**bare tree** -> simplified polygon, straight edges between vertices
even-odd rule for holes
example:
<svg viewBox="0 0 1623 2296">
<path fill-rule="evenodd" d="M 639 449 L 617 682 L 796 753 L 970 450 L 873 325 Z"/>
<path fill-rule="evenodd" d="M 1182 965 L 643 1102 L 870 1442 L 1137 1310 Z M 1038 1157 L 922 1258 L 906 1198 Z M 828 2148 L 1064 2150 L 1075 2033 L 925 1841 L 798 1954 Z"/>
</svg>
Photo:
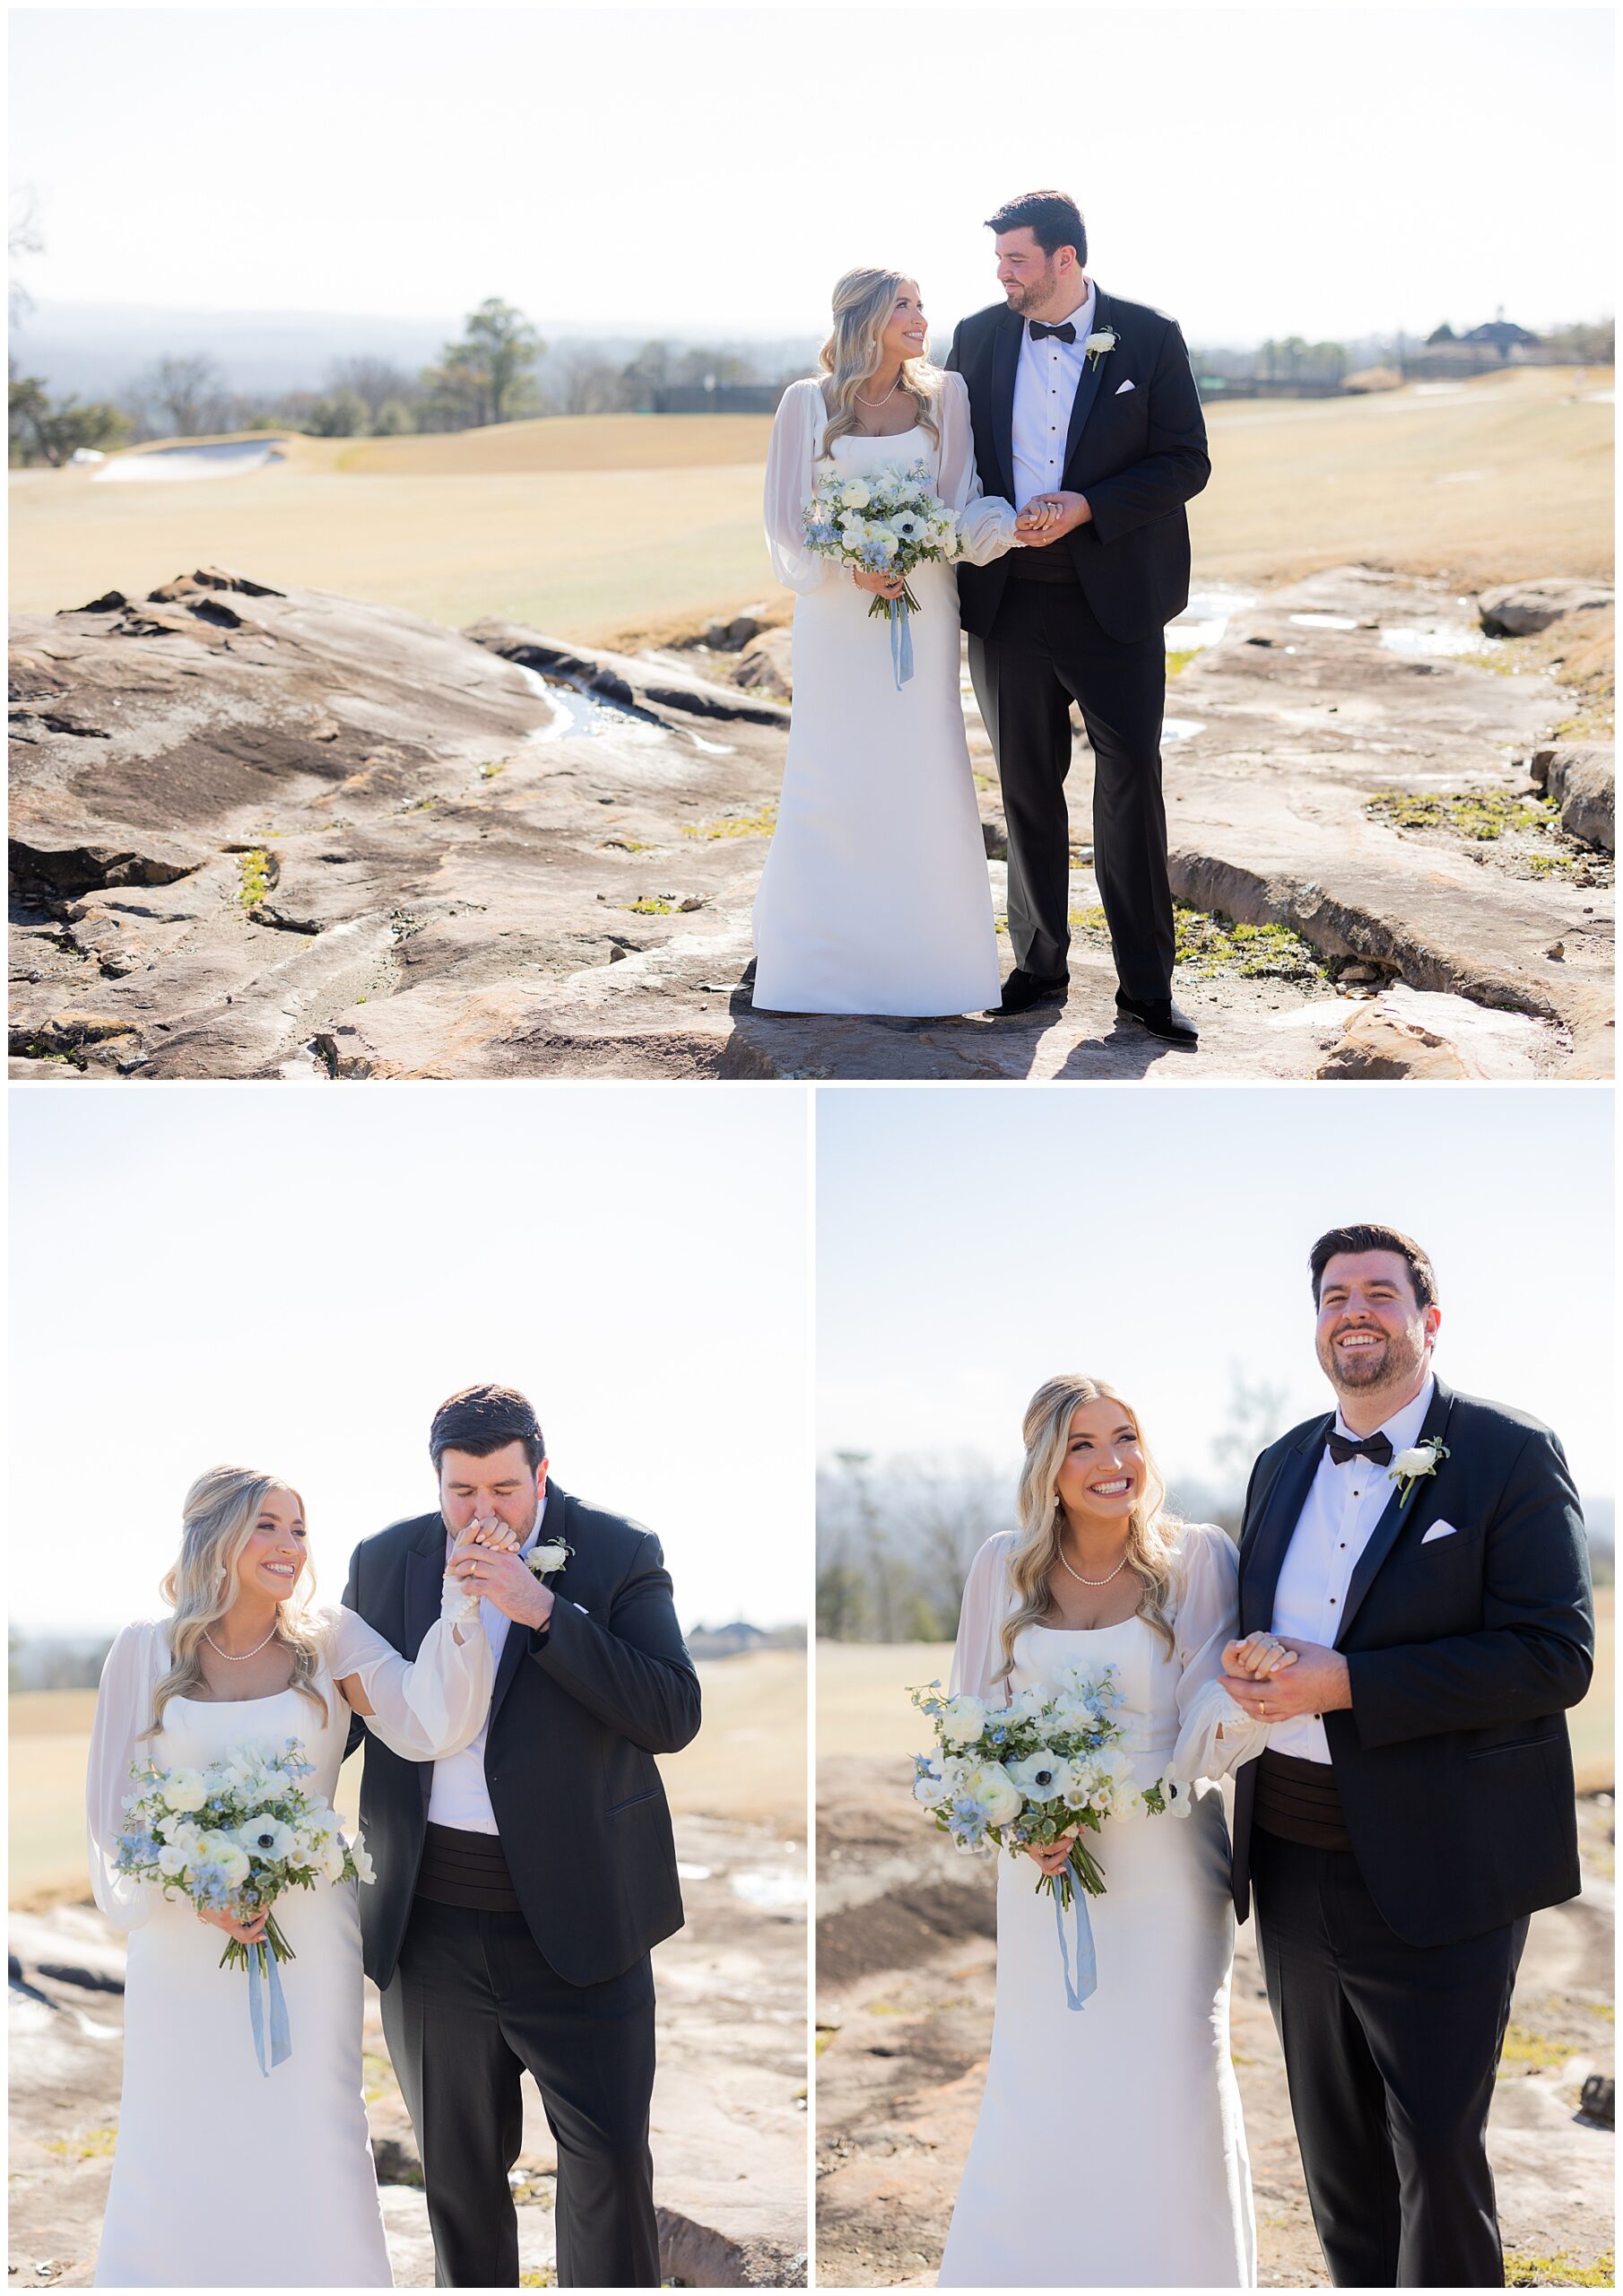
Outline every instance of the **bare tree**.
<svg viewBox="0 0 1623 2296">
<path fill-rule="evenodd" d="M 375 427 L 385 406 L 394 401 L 408 406 L 419 387 L 415 378 L 404 369 L 380 357 L 361 355 L 335 362 L 330 370 L 328 387 L 331 396 L 351 392 L 365 404 L 369 422 Z"/>
<path fill-rule="evenodd" d="M 227 420 L 229 402 L 224 378 L 215 362 L 202 353 L 162 358 L 135 384 L 132 394 L 147 408 L 157 408 L 177 437 L 196 437 L 222 427 Z"/>
<path fill-rule="evenodd" d="M 547 372 L 551 411 L 561 414 L 582 415 L 618 411 L 626 404 L 627 391 L 623 372 L 588 346 L 581 345 L 556 353 Z"/>
<path fill-rule="evenodd" d="M 44 241 L 38 192 L 32 186 L 17 187 L 11 191 L 8 221 L 8 259 L 13 265 L 24 257 L 43 252 Z M 31 299 L 13 271 L 8 284 L 9 315 L 13 327 L 32 306 Z"/>
</svg>

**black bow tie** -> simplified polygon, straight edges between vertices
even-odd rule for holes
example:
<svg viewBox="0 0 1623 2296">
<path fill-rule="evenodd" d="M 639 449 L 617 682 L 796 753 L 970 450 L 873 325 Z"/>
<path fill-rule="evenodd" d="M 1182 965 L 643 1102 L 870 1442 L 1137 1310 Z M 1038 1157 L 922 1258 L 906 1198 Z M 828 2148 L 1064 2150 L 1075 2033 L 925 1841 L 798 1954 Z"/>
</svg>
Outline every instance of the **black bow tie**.
<svg viewBox="0 0 1623 2296">
<path fill-rule="evenodd" d="M 1388 1465 L 1393 1455 L 1393 1444 L 1384 1432 L 1378 1431 L 1365 1439 L 1355 1439 L 1343 1437 L 1332 1430 L 1328 1435 L 1328 1450 L 1333 1463 L 1343 1465 L 1360 1453 L 1378 1466 Z"/>
<path fill-rule="evenodd" d="M 1075 344 L 1076 330 L 1072 322 L 1068 321 L 1051 326 L 1037 322 L 1028 322 L 1030 339 L 1037 341 L 1050 337 L 1069 344 Z"/>
</svg>

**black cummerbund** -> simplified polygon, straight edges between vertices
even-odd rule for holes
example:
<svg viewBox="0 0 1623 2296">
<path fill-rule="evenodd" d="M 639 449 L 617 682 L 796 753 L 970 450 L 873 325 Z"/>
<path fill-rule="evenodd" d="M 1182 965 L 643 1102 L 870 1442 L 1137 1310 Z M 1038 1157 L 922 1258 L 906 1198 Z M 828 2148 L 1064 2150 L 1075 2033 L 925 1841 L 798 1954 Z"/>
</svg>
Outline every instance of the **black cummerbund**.
<svg viewBox="0 0 1623 2296">
<path fill-rule="evenodd" d="M 1286 1839 L 1313 1847 L 1347 1851 L 1351 1848 L 1332 1765 L 1282 1755 L 1266 1749 L 1257 1761 L 1253 1822 L 1263 1831 Z"/>
<path fill-rule="evenodd" d="M 1064 538 L 1042 547 L 1018 546 L 1008 552 L 1004 561 L 1011 578 L 1078 587 L 1078 578 L 1070 549 Z"/>
<path fill-rule="evenodd" d="M 455 1830 L 429 1822 L 415 1894 L 436 1903 L 480 1910 L 514 1912 L 521 1910 L 498 1836 Z"/>
</svg>

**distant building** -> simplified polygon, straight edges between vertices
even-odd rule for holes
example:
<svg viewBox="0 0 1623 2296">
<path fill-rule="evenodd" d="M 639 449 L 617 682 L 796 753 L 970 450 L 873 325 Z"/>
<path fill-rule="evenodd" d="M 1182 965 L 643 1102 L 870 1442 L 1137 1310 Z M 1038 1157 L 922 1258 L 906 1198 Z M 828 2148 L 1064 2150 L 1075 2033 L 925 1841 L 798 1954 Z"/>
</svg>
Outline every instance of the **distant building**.
<svg viewBox="0 0 1623 2296">
<path fill-rule="evenodd" d="M 1522 346 L 1537 346 L 1541 339 L 1537 335 L 1516 324 L 1506 320 L 1501 306 L 1493 321 L 1470 330 L 1462 339 L 1465 344 L 1490 346 L 1502 358 L 1508 358 L 1513 349 Z"/>
<path fill-rule="evenodd" d="M 788 383 L 724 383 L 713 382 L 656 387 L 649 390 L 642 411 L 661 413 L 775 413 Z"/>
</svg>

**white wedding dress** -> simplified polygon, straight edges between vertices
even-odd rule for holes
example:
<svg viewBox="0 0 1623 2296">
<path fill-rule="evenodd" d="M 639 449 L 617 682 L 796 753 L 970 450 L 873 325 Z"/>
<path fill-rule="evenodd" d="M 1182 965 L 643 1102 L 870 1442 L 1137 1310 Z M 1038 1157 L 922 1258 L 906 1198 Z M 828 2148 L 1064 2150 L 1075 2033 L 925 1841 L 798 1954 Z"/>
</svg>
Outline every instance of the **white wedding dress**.
<svg viewBox="0 0 1623 2296">
<path fill-rule="evenodd" d="M 325 1647 L 318 1679 L 329 1719 L 297 1690 L 245 1701 L 170 1698 L 156 1738 L 140 1737 L 152 1718 L 152 1691 L 170 1665 L 163 1623 L 134 1623 L 119 1632 L 104 1666 L 93 1726 L 88 1776 L 88 1828 L 94 1896 L 107 1918 L 128 1932 L 123 2088 L 115 2157 L 94 2284 L 129 2287 L 386 2287 L 392 2285 L 362 2092 L 362 1967 L 355 1884 L 318 1882 L 279 1899 L 276 1918 L 296 1956 L 280 1967 L 291 2025 L 291 2056 L 265 2076 L 254 2051 L 246 1970 L 217 1966 L 227 1935 L 201 1921 L 189 1901 L 114 1870 L 132 1761 L 202 1768 L 244 1744 L 277 1752 L 296 1736 L 315 1769 L 304 1789 L 332 1802 L 352 1716 L 333 1679 L 357 1674 L 375 1710 L 367 1726 L 396 1752 L 416 1761 L 454 1752 L 471 1742 L 485 1720 L 493 1683 L 489 1640 L 478 1626 L 477 1605 L 447 1581 L 445 1608 L 411 1664 L 347 1609 L 309 1614 Z M 465 1618 L 472 1631 L 459 1646 L 451 1622 Z"/>
<path fill-rule="evenodd" d="M 965 730 L 960 686 L 960 627 L 955 575 L 950 564 L 924 563 L 908 578 L 921 610 L 911 617 L 915 674 L 897 689 L 888 622 L 869 617 L 872 594 L 857 589 L 849 570 L 808 549 L 801 513 L 812 491 L 827 413 L 820 383 L 809 378 L 790 386 L 775 419 L 768 456 L 764 514 L 775 575 L 797 595 L 793 630 L 793 709 L 777 824 L 754 907 L 755 1008 L 784 1012 L 932 1016 L 978 1012 L 996 1004 L 1002 993 L 989 880 Z M 975 465 L 967 385 L 949 373 L 937 404 L 940 445 L 921 426 L 893 437 L 840 436 L 831 450 L 840 474 L 856 477 L 885 463 L 929 463 L 937 493 L 959 516 L 962 556 L 984 564 L 1013 546 L 1015 511 L 1006 500 L 982 496 Z"/>
<path fill-rule="evenodd" d="M 1068 2010 L 1054 1906 L 1029 1857 L 998 1856 L 996 2017 L 984 2097 L 938 2277 L 938 2286 L 1216 2288 L 1256 2284 L 1254 2211 L 1240 2103 L 1229 2056 L 1229 1982 L 1233 1947 L 1228 1844 L 1219 1791 L 1210 1786 L 1193 1793 L 1191 1813 L 1111 1820 L 1087 1839 L 1105 1874 L 1106 1894 L 1086 1900 L 1097 1952 L 1098 1987 L 1080 2011 Z M 951 1686 L 1000 1704 L 1026 1685 L 1047 1685 L 1061 1666 L 1115 1667 L 1127 1702 L 1118 1718 L 1134 1728 L 1133 1780 L 1143 1787 L 1161 1775 L 1209 1778 L 1261 1748 L 1262 1735 L 1219 1688 L 1219 1651 L 1236 1629 L 1237 1552 L 1220 1529 L 1191 1524 L 1183 1529 L 1172 1652 L 1141 1616 L 1100 1630 L 1024 1629 L 1004 1687 L 998 1631 L 1012 1605 L 1005 1561 L 1015 1535 L 1000 1534 L 978 1552 L 967 1586 Z"/>
</svg>

